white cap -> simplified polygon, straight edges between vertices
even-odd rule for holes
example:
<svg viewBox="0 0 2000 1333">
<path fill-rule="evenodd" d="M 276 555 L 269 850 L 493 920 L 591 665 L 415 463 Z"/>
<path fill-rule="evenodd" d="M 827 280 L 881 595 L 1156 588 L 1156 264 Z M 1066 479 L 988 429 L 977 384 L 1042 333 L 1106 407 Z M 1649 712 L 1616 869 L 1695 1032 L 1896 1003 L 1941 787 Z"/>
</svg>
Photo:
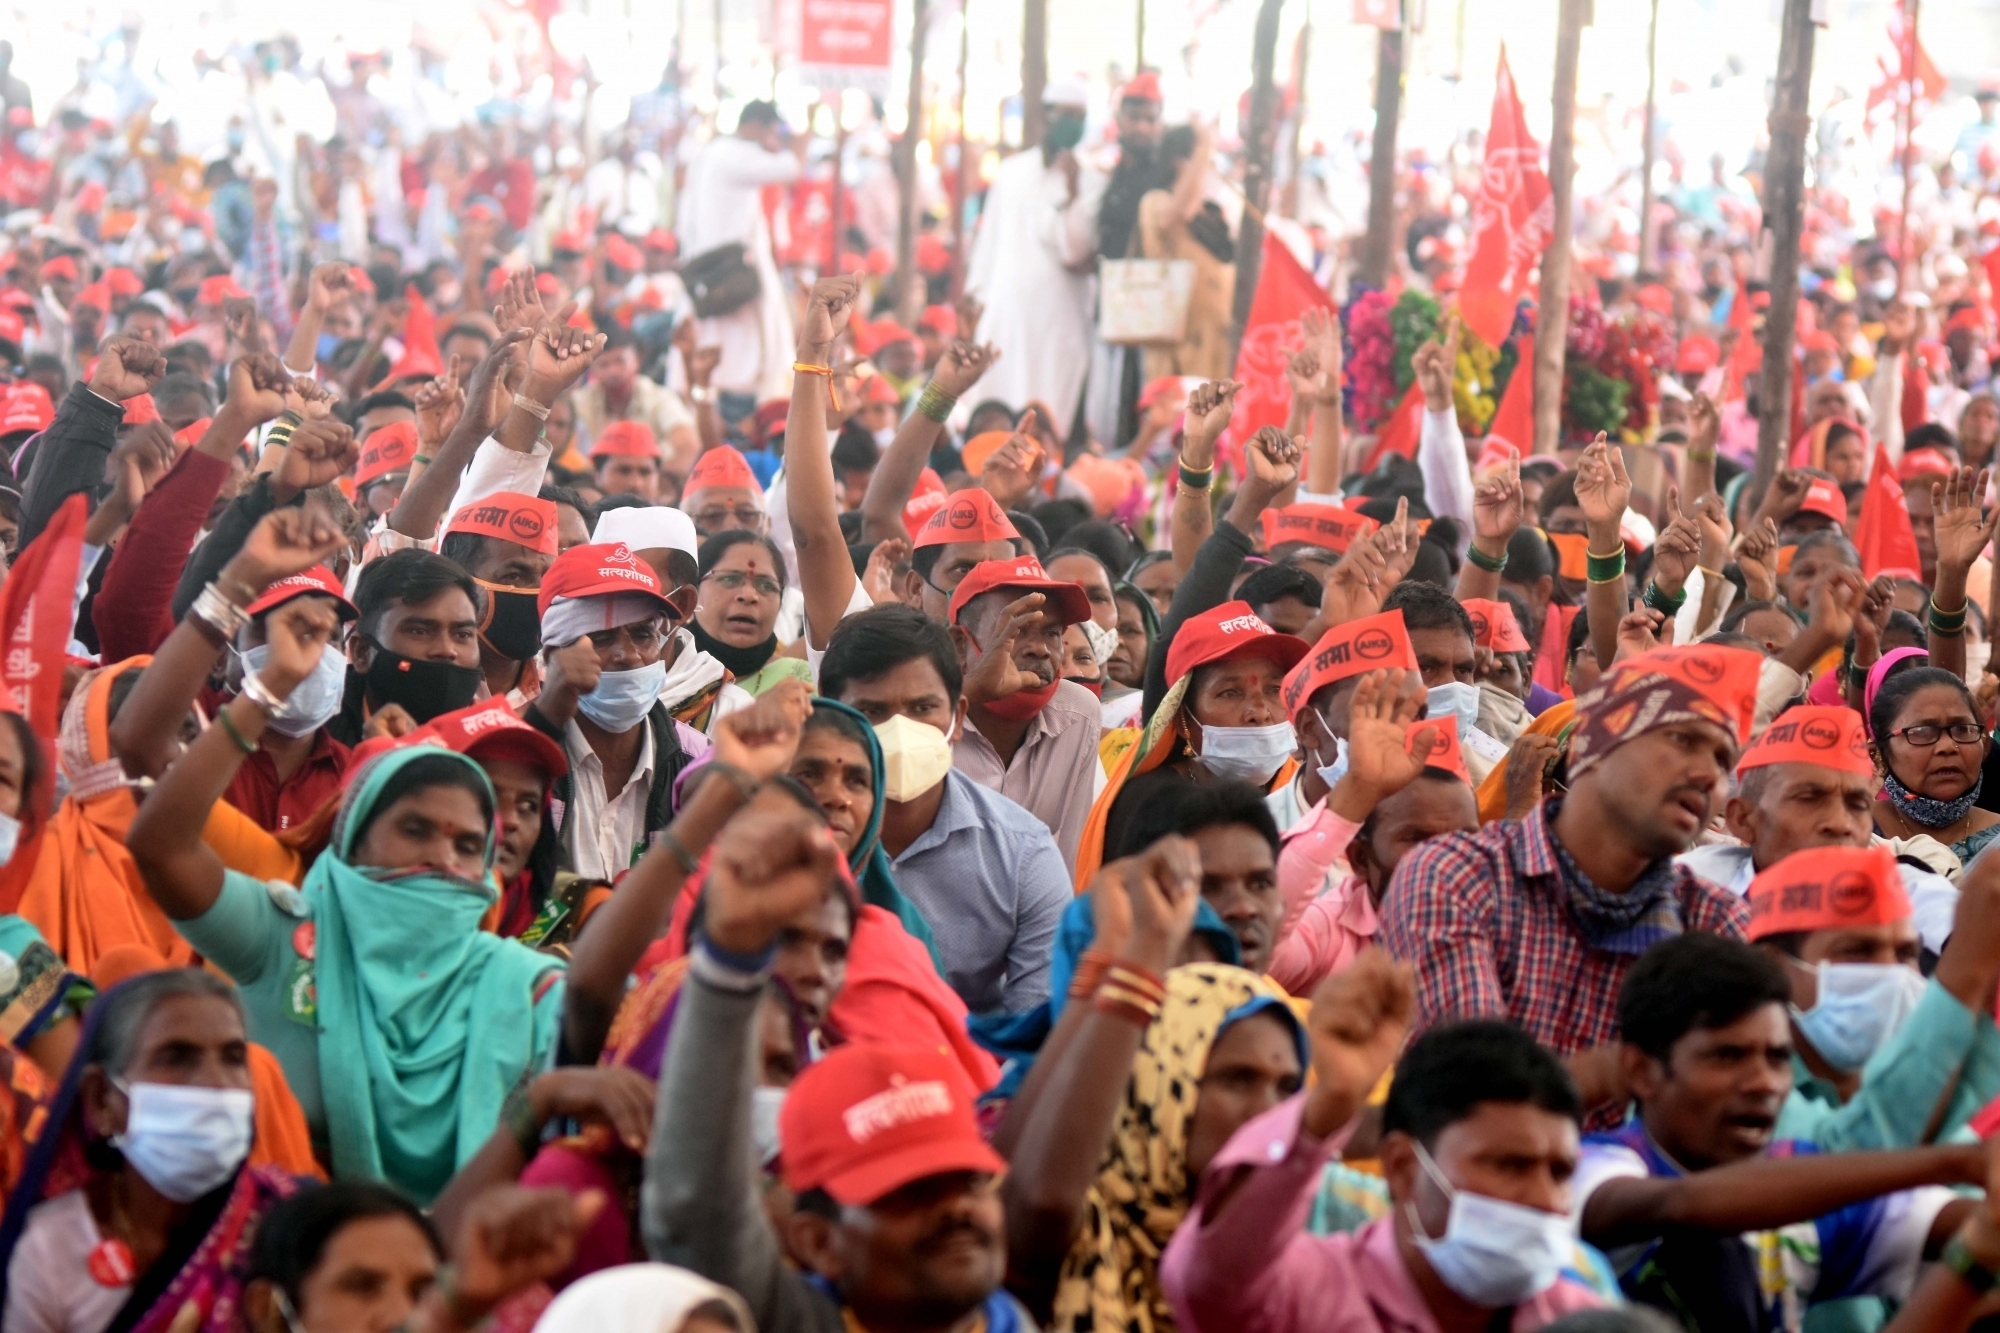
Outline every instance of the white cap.
<svg viewBox="0 0 2000 1333">
<path fill-rule="evenodd" d="M 1064 106 L 1087 107 L 1089 103 L 1089 89 L 1082 80 L 1071 78 L 1059 78 L 1046 81 L 1042 98 L 1044 106 Z"/>
<path fill-rule="evenodd" d="M 698 559 L 699 538 L 691 517 L 677 509 L 660 506 L 614 508 L 601 514 L 591 537 L 593 544 L 622 543 L 634 551 L 664 548 L 683 552 L 691 558 Z"/>
</svg>

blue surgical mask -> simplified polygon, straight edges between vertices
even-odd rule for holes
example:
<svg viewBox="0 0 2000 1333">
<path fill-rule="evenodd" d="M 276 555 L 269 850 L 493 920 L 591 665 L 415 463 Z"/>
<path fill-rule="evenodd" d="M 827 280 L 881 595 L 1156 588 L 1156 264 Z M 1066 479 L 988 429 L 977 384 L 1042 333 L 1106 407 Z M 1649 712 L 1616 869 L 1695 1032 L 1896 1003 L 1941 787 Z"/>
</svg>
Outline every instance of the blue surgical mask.
<svg viewBox="0 0 2000 1333">
<path fill-rule="evenodd" d="M 616 734 L 628 731 L 640 723 L 657 700 L 664 686 L 666 671 L 664 663 L 656 662 L 647 666 L 621 671 L 603 671 L 596 688 L 581 697 L 579 707 L 583 714 L 601 729 Z"/>
<path fill-rule="evenodd" d="M 331 332 L 322 332 L 318 337 L 315 348 L 317 360 L 322 363 L 330 363 L 342 340 L 339 335 Z"/>
<path fill-rule="evenodd" d="M 1413 1203 L 1405 1203 L 1412 1238 L 1438 1277 L 1457 1294 L 1478 1307 L 1494 1309 L 1515 1305 L 1553 1287 L 1575 1247 L 1569 1218 L 1452 1187 L 1421 1143 L 1414 1144 L 1419 1163 L 1450 1204 L 1445 1236 L 1434 1239 L 1426 1235 Z"/>
<path fill-rule="evenodd" d="M 1816 967 L 1817 999 L 1811 1010 L 1792 1009 L 1792 1016 L 1802 1034 L 1829 1064 L 1843 1071 L 1858 1071 L 1903 1026 L 1921 999 L 1927 982 L 1917 970 L 1903 964 L 1821 963 Z"/>
<path fill-rule="evenodd" d="M 1477 686 L 1456 681 L 1429 688 L 1427 692 L 1428 717 L 1434 719 L 1450 716 L 1455 719 L 1458 738 L 1462 741 L 1477 722 L 1480 698 Z"/>
<path fill-rule="evenodd" d="M 300 682 L 269 721 L 270 727 L 281 735 L 294 738 L 308 735 L 324 726 L 339 710 L 343 701 L 347 679 L 347 661 L 337 648 L 327 644 L 323 649 L 313 672 Z M 240 656 L 245 676 L 256 675 L 269 662 L 270 650 L 268 644 L 242 650 Z"/>
</svg>

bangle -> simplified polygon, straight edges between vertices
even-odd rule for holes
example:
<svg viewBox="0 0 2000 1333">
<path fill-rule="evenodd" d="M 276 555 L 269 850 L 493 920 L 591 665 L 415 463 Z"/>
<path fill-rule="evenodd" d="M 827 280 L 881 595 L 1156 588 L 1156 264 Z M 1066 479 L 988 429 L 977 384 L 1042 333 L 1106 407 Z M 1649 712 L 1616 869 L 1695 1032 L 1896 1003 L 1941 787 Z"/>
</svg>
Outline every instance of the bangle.
<svg viewBox="0 0 2000 1333">
<path fill-rule="evenodd" d="M 267 433 L 265 440 L 265 447 L 282 447 L 287 445 L 300 422 L 294 414 L 287 412 L 278 419 Z"/>
<path fill-rule="evenodd" d="M 219 581 L 211 581 L 197 597 L 190 609 L 190 614 L 214 628 L 226 640 L 233 639 L 236 633 L 249 619 L 247 612 L 222 592 Z"/>
<path fill-rule="evenodd" d="M 543 1126 L 535 1111 L 528 1089 L 528 1081 L 525 1077 L 517 1083 L 504 1099 L 499 1118 L 513 1136 L 524 1157 L 532 1159 L 540 1148 Z M 445 1273 L 440 1271 L 439 1283 L 442 1287 L 446 1280 Z"/>
<path fill-rule="evenodd" d="M 1689 448 L 1686 452 L 1686 457 L 1690 462 L 1711 463 L 1715 461 L 1717 456 L 1715 449 L 1699 450 Z"/>
<path fill-rule="evenodd" d="M 1934 596 L 1929 605 L 1927 619 L 1929 628 L 1934 632 L 1949 636 L 1957 635 L 1963 632 L 1968 618 L 1968 603 L 1962 603 L 1960 607 L 1951 612 L 1942 611 L 1937 607 Z"/>
<path fill-rule="evenodd" d="M 1487 556 L 1474 544 L 1468 548 L 1467 559 L 1477 568 L 1497 574 L 1505 570 L 1508 563 L 1508 554 L 1504 552 L 1498 557 Z"/>
<path fill-rule="evenodd" d="M 834 411 L 840 411 L 840 405 L 833 382 L 833 368 L 827 365 L 816 365 L 796 360 L 792 367 L 795 373 L 824 376 L 826 380 L 831 405 Z"/>
<path fill-rule="evenodd" d="M 1214 480 L 1214 467 L 1198 471 L 1190 469 L 1185 463 L 1181 463 L 1178 468 L 1180 487 L 1197 491 L 1206 491 L 1212 488 Z"/>
<path fill-rule="evenodd" d="M 728 780 L 737 790 L 746 804 L 755 796 L 761 785 L 747 773 L 734 765 L 718 760 L 713 760 L 706 766 L 712 771 Z"/>
<path fill-rule="evenodd" d="M 1649 580 L 1642 600 L 1644 605 L 1661 612 L 1670 618 L 1677 614 L 1686 600 L 1685 589 L 1670 595 L 1660 588 L 1657 583 Z"/>
<path fill-rule="evenodd" d="M 1091 998 L 1102 984 L 1105 974 L 1113 963 L 1113 957 L 1105 950 L 1092 945 L 1084 951 L 1078 961 L 1068 993 L 1070 1000 L 1083 1000 Z"/>
<path fill-rule="evenodd" d="M 430 465 L 434 460 L 434 456 L 418 453 L 413 456 L 413 463 L 426 466 Z"/>
<path fill-rule="evenodd" d="M 1726 575 L 1722 568 L 1713 568 L 1697 565 L 1697 567 L 1707 580 L 1726 580 Z"/>
<path fill-rule="evenodd" d="M 1955 1234 L 1947 1242 L 1940 1255 L 1940 1263 L 1975 1292 L 1984 1293 L 1992 1289 L 2000 1279 L 2000 1275 L 1973 1255 L 1961 1236 Z"/>
<path fill-rule="evenodd" d="M 1092 1003 L 1094 1008 L 1107 1016 L 1129 1022 L 1140 1028 L 1148 1028 L 1159 1015 L 1161 1007 L 1158 1003 L 1136 993 L 1118 988 L 1107 982 L 1097 991 Z"/>
<path fill-rule="evenodd" d="M 223 730 L 246 756 L 256 753 L 257 747 L 243 736 L 229 716 L 226 707 L 218 710 L 216 716 Z"/>
<path fill-rule="evenodd" d="M 245 698 L 269 714 L 274 714 L 283 708 L 284 701 L 273 693 L 260 677 L 246 673 L 243 678 L 239 696 Z"/>
<path fill-rule="evenodd" d="M 927 383 L 916 404 L 916 410 L 940 425 L 946 422 L 957 402 L 956 396 L 946 394 L 933 380 Z"/>
<path fill-rule="evenodd" d="M 666 848 L 680 866 L 686 878 L 694 876 L 698 870 L 698 861 L 669 826 L 661 829 L 654 836 L 655 844 Z"/>
<path fill-rule="evenodd" d="M 1625 573 L 1625 552 L 1622 547 L 1610 554 L 1600 555 L 1586 550 L 1587 562 L 1587 580 L 1591 583 L 1610 583 L 1622 580 Z"/>
<path fill-rule="evenodd" d="M 513 404 L 517 407 L 540 420 L 546 421 L 551 413 L 551 407 L 537 402 L 521 393 L 517 392 L 513 396 Z"/>
</svg>

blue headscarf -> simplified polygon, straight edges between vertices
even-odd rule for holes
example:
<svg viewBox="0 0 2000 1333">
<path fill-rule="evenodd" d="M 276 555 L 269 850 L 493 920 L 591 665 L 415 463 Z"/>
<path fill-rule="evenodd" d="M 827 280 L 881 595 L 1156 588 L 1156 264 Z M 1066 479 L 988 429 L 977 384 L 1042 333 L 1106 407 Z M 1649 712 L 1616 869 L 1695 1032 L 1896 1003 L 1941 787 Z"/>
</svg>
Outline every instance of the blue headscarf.
<svg viewBox="0 0 2000 1333">
<path fill-rule="evenodd" d="M 858 710 L 838 701 L 816 696 L 812 701 L 813 709 L 853 721 L 871 765 L 871 815 L 848 861 L 864 903 L 880 907 L 897 917 L 907 932 L 925 946 L 941 976 L 945 967 L 936 947 L 931 928 L 915 905 L 901 892 L 895 880 L 892 861 L 880 841 L 886 803 L 884 755 L 871 724 Z"/>
</svg>

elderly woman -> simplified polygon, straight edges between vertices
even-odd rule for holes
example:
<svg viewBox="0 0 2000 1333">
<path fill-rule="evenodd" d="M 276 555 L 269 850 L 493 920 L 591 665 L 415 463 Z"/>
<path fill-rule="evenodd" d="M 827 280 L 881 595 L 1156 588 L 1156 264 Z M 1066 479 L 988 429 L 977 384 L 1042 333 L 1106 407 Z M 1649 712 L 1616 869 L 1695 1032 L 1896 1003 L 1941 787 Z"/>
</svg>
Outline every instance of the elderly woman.
<svg viewBox="0 0 2000 1333">
<path fill-rule="evenodd" d="M 782 679 L 793 678 L 812 684 L 812 670 L 802 658 L 786 656 L 775 630 L 787 583 L 786 565 L 775 543 L 767 536 L 739 528 L 721 532 L 703 542 L 699 552 L 699 598 L 689 627 L 700 650 L 717 659 L 729 672 L 734 683 L 755 697 Z"/>
</svg>

